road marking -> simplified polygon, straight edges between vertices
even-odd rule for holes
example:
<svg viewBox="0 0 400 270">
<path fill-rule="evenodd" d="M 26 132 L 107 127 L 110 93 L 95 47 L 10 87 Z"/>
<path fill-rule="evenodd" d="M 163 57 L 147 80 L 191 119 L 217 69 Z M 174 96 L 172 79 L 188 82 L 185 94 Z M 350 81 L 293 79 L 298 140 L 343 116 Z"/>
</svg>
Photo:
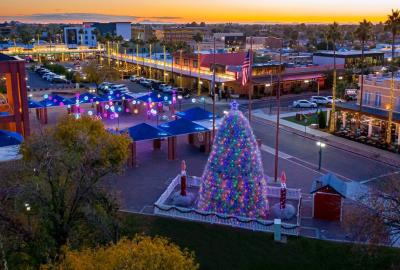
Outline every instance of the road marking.
<svg viewBox="0 0 400 270">
<path fill-rule="evenodd" d="M 380 178 L 387 177 L 392 175 L 396 175 L 400 174 L 400 171 L 394 171 L 396 172 L 385 173 L 387 174 L 382 174 L 382 175 L 371 178 L 368 179 L 360 182 L 361 184 L 365 184 L 371 182 Z"/>
<path fill-rule="evenodd" d="M 273 155 L 275 155 L 275 149 L 266 145 L 262 144 L 261 146 L 261 150 L 269 153 Z M 288 159 L 294 157 L 287 154 L 280 151 L 278 151 L 279 157 L 283 159 Z"/>
</svg>

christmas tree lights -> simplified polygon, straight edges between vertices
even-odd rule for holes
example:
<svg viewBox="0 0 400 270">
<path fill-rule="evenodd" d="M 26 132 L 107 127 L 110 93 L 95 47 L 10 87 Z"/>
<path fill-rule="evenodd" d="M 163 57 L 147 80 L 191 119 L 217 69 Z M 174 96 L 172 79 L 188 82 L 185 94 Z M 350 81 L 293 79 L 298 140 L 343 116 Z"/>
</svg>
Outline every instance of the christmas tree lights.
<svg viewBox="0 0 400 270">
<path fill-rule="evenodd" d="M 217 132 L 215 137 L 212 151 L 210 155 L 202 177 L 202 182 L 199 195 L 198 208 L 204 211 L 251 218 L 266 218 L 268 210 L 268 204 L 266 191 L 267 185 L 264 176 L 262 163 L 258 145 L 252 130 L 248 121 L 237 108 L 237 103 L 234 102 L 231 109 L 225 116 Z"/>
</svg>

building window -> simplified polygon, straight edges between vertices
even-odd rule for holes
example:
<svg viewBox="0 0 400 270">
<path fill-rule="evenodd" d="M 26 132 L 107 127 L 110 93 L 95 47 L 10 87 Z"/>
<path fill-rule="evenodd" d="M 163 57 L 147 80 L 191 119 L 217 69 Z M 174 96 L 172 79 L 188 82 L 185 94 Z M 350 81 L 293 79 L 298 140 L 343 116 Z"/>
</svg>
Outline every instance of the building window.
<svg viewBox="0 0 400 270">
<path fill-rule="evenodd" d="M 189 66 L 189 60 L 188 59 L 184 59 L 184 66 Z"/>
<path fill-rule="evenodd" d="M 367 92 L 365 92 L 364 95 L 363 101 L 363 105 L 369 105 L 370 103 L 370 98 L 371 94 Z"/>
<path fill-rule="evenodd" d="M 395 110 L 398 112 L 400 112 L 400 97 L 397 97 L 396 100 L 395 106 Z"/>
<path fill-rule="evenodd" d="M 377 108 L 381 107 L 381 94 L 378 92 L 376 92 L 375 97 L 375 107 L 379 107 Z"/>
<path fill-rule="evenodd" d="M 193 67 L 196 68 L 198 67 L 198 61 L 197 60 L 193 60 Z"/>
</svg>

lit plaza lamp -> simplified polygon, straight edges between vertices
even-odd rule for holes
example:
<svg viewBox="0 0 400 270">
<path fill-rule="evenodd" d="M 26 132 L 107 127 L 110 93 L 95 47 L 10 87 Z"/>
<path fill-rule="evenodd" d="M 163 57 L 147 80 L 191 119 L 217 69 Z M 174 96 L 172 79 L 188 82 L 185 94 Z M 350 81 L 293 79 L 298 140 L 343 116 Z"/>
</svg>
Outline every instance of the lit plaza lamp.
<svg viewBox="0 0 400 270">
<path fill-rule="evenodd" d="M 316 141 L 316 144 L 319 148 L 319 161 L 318 170 L 321 170 L 322 156 L 322 149 L 326 147 L 326 144 L 322 142 L 318 141 L 317 143 Z"/>
</svg>

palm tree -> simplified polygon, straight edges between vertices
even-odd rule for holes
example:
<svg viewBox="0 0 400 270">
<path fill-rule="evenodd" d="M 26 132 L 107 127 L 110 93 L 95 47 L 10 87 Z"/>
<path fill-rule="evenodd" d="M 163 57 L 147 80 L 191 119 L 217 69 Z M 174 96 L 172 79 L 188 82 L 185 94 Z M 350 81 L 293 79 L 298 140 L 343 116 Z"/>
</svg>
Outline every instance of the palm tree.
<svg viewBox="0 0 400 270">
<path fill-rule="evenodd" d="M 337 72 L 336 67 L 336 42 L 341 39 L 340 38 L 340 34 L 339 27 L 338 23 L 334 22 L 333 24 L 329 25 L 329 28 L 327 34 L 327 40 L 331 41 L 333 44 L 333 57 L 334 65 L 333 76 L 332 97 L 332 106 L 330 120 L 330 132 L 334 132 L 336 128 L 335 109 L 336 88 L 336 80 L 337 80 L 336 76 Z"/>
<path fill-rule="evenodd" d="M 174 80 L 174 55 L 179 49 L 177 45 L 177 43 L 171 42 L 167 42 L 166 45 L 167 49 L 169 53 L 172 57 L 171 73 L 171 77 L 170 80 L 173 84 Z"/>
<path fill-rule="evenodd" d="M 203 40 L 203 36 L 199 33 L 197 33 L 193 36 L 193 40 L 196 42 L 197 48 L 197 59 L 198 77 L 198 84 L 197 82 L 198 91 L 197 95 L 200 96 L 201 92 L 200 75 L 200 44 Z"/>
<path fill-rule="evenodd" d="M 395 51 L 395 42 L 397 34 L 399 34 L 400 30 L 400 11 L 398 10 L 392 10 L 392 13 L 388 15 L 387 21 L 385 23 L 385 30 L 390 32 L 392 36 L 392 49 L 391 66 L 390 71 L 391 69 L 391 80 L 390 95 L 389 110 L 388 121 L 386 141 L 389 145 L 391 142 L 391 136 L 392 138 L 391 130 L 393 115 L 394 88 L 394 81 L 395 61 L 394 57 Z"/>
<path fill-rule="evenodd" d="M 360 93 L 360 97 L 359 112 L 361 113 L 363 102 L 364 79 L 364 70 L 365 62 L 364 64 L 365 56 L 364 58 L 365 43 L 371 38 L 372 30 L 372 26 L 373 26 L 371 22 L 364 19 L 363 21 L 359 23 L 359 25 L 355 31 L 355 35 L 361 42 L 361 47 L 362 45 L 361 52 L 362 52 L 361 57 L 361 74 Z"/>
<path fill-rule="evenodd" d="M 150 80 L 152 76 L 152 70 L 151 66 L 152 58 L 152 46 L 157 43 L 158 43 L 158 39 L 154 36 L 150 37 L 147 41 L 148 46 L 149 44 L 149 53 L 150 59 L 149 74 Z"/>
</svg>

